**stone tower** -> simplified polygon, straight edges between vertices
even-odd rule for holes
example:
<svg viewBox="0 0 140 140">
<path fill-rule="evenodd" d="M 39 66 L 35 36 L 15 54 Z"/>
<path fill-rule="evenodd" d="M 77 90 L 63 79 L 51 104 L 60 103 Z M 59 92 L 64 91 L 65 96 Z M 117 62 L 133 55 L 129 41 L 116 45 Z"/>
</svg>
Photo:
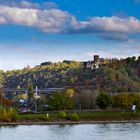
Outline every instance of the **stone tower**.
<svg viewBox="0 0 140 140">
<path fill-rule="evenodd" d="M 95 64 L 97 62 L 99 62 L 99 55 L 94 55 L 94 60 Z"/>
</svg>

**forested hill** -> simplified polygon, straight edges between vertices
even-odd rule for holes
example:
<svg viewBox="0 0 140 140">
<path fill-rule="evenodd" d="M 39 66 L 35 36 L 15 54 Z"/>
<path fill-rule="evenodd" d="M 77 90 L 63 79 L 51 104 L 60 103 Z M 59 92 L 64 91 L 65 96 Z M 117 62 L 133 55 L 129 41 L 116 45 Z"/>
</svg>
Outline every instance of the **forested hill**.
<svg viewBox="0 0 140 140">
<path fill-rule="evenodd" d="M 97 89 L 106 91 L 110 92 L 135 91 L 140 91 L 140 58 L 139 56 L 137 60 L 135 57 L 133 57 L 124 59 L 120 60 L 115 59 L 103 65 L 101 65 L 99 69 L 84 69 L 83 67 L 83 63 L 74 61 L 64 61 L 60 63 L 43 63 L 43 65 L 37 66 L 33 68 L 25 68 L 21 70 L 14 70 L 5 72 L 1 70 L 0 73 L 0 81 L 4 86 L 5 87 L 12 88 L 16 88 L 18 87 L 23 88 L 27 88 L 29 78 L 30 80 L 31 78 L 33 83 L 34 89 L 36 85 L 40 88 L 55 87 L 72 86 L 74 87 L 85 86 L 85 88 Z"/>
</svg>

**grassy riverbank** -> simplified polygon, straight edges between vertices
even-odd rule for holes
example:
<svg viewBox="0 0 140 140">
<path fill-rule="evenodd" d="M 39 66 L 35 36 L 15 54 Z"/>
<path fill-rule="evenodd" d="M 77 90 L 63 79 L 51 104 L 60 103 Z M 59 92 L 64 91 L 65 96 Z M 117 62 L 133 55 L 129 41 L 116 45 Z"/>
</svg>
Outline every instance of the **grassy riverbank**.
<svg viewBox="0 0 140 140">
<path fill-rule="evenodd" d="M 17 116 L 16 121 L 2 121 L 1 119 L 0 123 L 1 125 L 6 124 L 16 124 L 14 125 L 23 124 L 59 124 L 75 124 L 80 123 L 84 124 L 93 123 L 112 123 L 117 122 L 115 123 L 121 122 L 119 123 L 128 122 L 140 122 L 140 112 L 134 112 L 136 113 L 130 112 L 78 112 L 74 113 L 70 112 L 67 113 L 62 111 L 61 113 L 59 112 L 51 112 L 44 114 L 17 114 Z"/>
<path fill-rule="evenodd" d="M 80 112 L 82 113 L 78 113 L 80 117 L 81 120 L 87 120 L 102 121 L 110 121 L 115 120 L 119 121 L 128 120 L 140 120 L 140 112 L 132 113 L 134 112 Z"/>
<path fill-rule="evenodd" d="M 75 113 L 78 115 L 79 119 L 74 121 L 120 121 L 131 120 L 129 121 L 134 120 L 139 120 L 140 122 L 140 112 L 132 113 L 134 112 L 78 112 L 80 113 Z M 62 121 L 71 121 L 71 118 L 70 117 L 72 113 L 67 113 L 67 116 L 63 118 L 60 117 L 59 113 L 49 113 L 49 117 L 48 118 L 46 114 L 22 114 L 18 115 L 18 119 L 16 120 L 21 121 L 47 121 L 51 122 Z"/>
</svg>

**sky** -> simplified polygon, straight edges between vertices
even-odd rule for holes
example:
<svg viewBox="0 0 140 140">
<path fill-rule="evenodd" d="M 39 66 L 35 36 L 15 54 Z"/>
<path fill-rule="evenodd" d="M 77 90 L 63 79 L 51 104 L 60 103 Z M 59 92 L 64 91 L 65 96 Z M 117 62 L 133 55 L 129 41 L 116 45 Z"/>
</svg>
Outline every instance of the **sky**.
<svg viewBox="0 0 140 140">
<path fill-rule="evenodd" d="M 83 61 L 92 60 L 94 54 L 98 54 L 102 57 L 107 58 L 122 58 L 140 55 L 140 0 L 0 0 L 0 69 L 6 70 L 19 69 L 23 68 L 28 65 L 32 67 L 38 65 L 42 62 L 52 61 L 53 62 L 57 62 L 65 60 L 72 60 Z"/>
</svg>

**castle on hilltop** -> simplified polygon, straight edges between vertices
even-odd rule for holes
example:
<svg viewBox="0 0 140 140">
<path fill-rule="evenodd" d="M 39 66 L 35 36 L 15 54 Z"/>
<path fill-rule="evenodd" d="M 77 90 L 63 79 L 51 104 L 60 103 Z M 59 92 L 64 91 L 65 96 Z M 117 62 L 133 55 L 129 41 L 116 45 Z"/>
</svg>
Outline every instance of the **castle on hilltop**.
<svg viewBox="0 0 140 140">
<path fill-rule="evenodd" d="M 94 54 L 93 59 L 94 60 L 90 61 L 83 62 L 83 68 L 86 69 L 97 69 L 101 67 L 101 66 L 111 62 L 111 61 L 115 59 L 108 59 L 100 58 L 100 56 L 99 55 L 95 55 Z"/>
<path fill-rule="evenodd" d="M 83 67 L 87 69 L 98 69 L 100 66 L 100 60 L 99 55 L 94 55 L 93 57 L 93 61 L 87 61 L 82 64 L 84 64 Z"/>
</svg>

